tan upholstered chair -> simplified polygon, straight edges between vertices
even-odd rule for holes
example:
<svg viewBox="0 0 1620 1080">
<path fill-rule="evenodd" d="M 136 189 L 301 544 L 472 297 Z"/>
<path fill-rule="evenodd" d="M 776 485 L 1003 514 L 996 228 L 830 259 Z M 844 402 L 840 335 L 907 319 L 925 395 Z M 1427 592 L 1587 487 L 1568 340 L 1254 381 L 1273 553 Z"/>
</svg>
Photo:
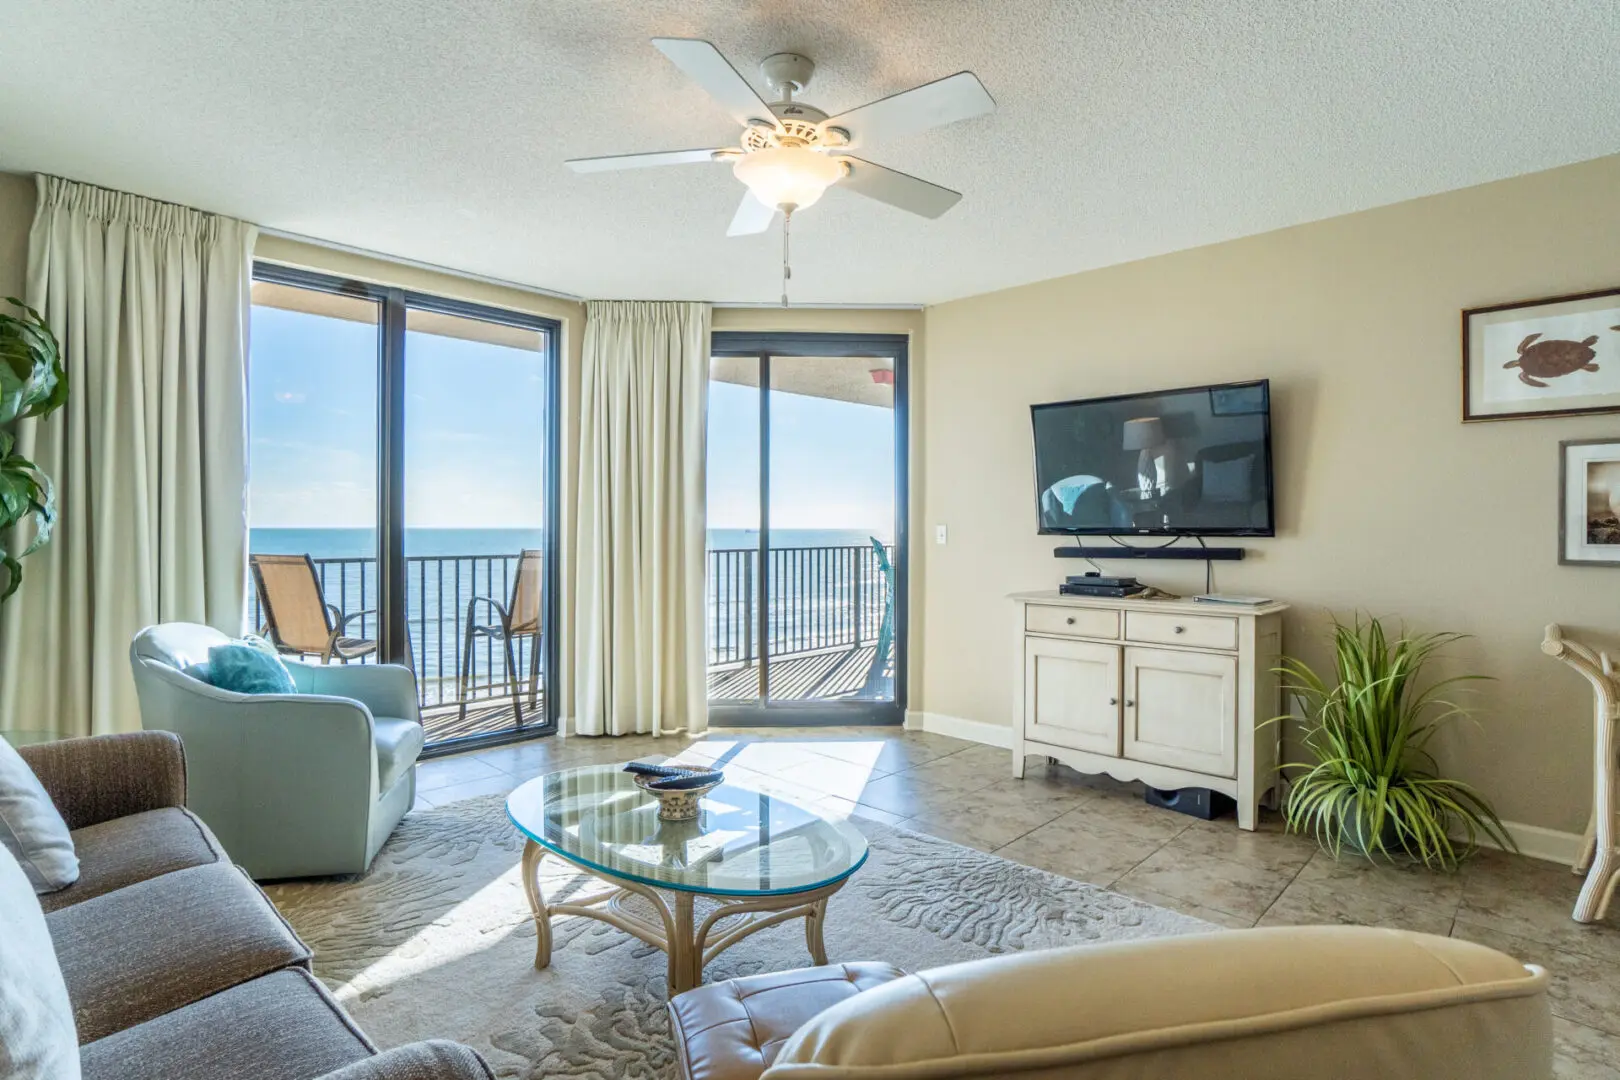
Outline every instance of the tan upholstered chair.
<svg viewBox="0 0 1620 1080">
<path fill-rule="evenodd" d="M 1620 735 L 1620 678 L 1609 655 L 1565 637 L 1561 628 L 1554 623 L 1546 628 L 1542 651 L 1563 661 L 1588 681 L 1594 692 L 1594 739 L 1592 807 L 1580 853 L 1572 870 L 1587 875 L 1571 915 L 1576 922 L 1589 923 L 1603 920 L 1620 878 L 1620 835 L 1616 835 L 1620 810 Z"/>
<path fill-rule="evenodd" d="M 543 552 L 537 549 L 524 549 L 519 557 L 517 573 L 509 603 L 504 605 L 494 597 L 476 596 L 468 601 L 458 686 L 459 718 L 465 719 L 475 640 L 484 638 L 500 642 L 504 647 L 509 691 L 513 700 L 517 725 L 524 723 L 514 644 L 517 638 L 531 637 L 528 692 L 531 711 L 537 707 L 539 663 L 542 643 L 541 636 L 543 580 Z M 479 623 L 476 618 L 481 605 L 494 617 L 492 621 Z"/>
<path fill-rule="evenodd" d="M 250 557 L 250 565 L 263 612 L 265 634 L 283 653 L 319 656 L 323 664 L 335 658 L 344 663 L 373 654 L 377 651 L 377 640 L 344 635 L 348 624 L 367 615 L 376 615 L 375 609 L 349 614 L 326 602 L 314 563 L 308 555 L 277 555 L 255 554 Z"/>
<path fill-rule="evenodd" d="M 682 1074 L 689 1080 L 946 1080 L 957 1078 L 1136 1080 L 1145 1077 L 1205 1077 L 1217 1080 L 1551 1080 L 1552 1032 L 1547 972 L 1467 941 L 1386 929 L 1334 926 L 1243 930 L 1005 955 L 898 977 L 882 965 L 850 964 L 757 976 L 697 988 L 671 1000 L 669 1010 Z"/>
</svg>

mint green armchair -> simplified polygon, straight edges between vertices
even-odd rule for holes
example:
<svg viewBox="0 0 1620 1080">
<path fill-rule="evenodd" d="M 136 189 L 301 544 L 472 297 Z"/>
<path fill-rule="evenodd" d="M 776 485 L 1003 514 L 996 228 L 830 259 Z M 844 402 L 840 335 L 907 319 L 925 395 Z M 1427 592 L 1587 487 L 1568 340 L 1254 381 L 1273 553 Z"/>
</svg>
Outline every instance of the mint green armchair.
<svg viewBox="0 0 1620 1080">
<path fill-rule="evenodd" d="M 246 695 L 223 690 L 185 674 L 184 667 L 206 661 L 209 648 L 231 640 L 214 628 L 192 623 L 167 623 L 144 629 L 131 642 L 131 661 L 145 729 L 172 731 L 181 737 L 187 764 L 187 805 L 210 826 L 232 858 L 258 880 L 363 873 L 415 798 L 415 764 L 424 742 L 414 676 L 408 668 L 391 665 L 320 666 L 288 661 L 298 693 Z"/>
</svg>

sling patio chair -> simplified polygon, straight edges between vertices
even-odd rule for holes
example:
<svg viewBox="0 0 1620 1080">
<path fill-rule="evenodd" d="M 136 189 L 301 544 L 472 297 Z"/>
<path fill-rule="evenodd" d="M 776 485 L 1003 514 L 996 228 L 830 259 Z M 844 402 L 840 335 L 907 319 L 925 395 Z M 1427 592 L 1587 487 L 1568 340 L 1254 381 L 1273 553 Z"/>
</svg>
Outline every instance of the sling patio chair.
<svg viewBox="0 0 1620 1080">
<path fill-rule="evenodd" d="M 865 677 L 862 687 L 856 696 L 862 699 L 882 700 L 893 694 L 893 678 L 888 672 L 894 629 L 894 568 L 883 543 L 875 537 L 869 537 L 874 559 L 883 587 L 883 611 L 874 655 Z"/>
<path fill-rule="evenodd" d="M 346 615 L 336 606 L 326 602 L 315 565 L 308 555 L 277 555 L 255 554 L 250 556 L 250 566 L 260 600 L 264 624 L 261 631 L 281 652 L 298 656 L 316 655 L 324 665 L 335 658 L 343 664 L 377 653 L 377 640 L 344 635 L 349 623 L 377 612 L 373 609 Z"/>
<path fill-rule="evenodd" d="M 536 549 L 524 549 L 519 556 L 517 572 L 509 602 L 505 605 L 493 597 L 476 596 L 468 601 L 458 687 L 459 719 L 465 720 L 472 672 L 474 643 L 480 637 L 504 645 L 508 688 L 513 701 L 517 726 L 524 722 L 514 643 L 518 638 L 531 637 L 528 696 L 531 712 L 538 708 L 538 683 L 541 642 L 543 551 Z M 482 623 L 475 621 L 479 605 L 485 606 L 494 621 Z"/>
</svg>

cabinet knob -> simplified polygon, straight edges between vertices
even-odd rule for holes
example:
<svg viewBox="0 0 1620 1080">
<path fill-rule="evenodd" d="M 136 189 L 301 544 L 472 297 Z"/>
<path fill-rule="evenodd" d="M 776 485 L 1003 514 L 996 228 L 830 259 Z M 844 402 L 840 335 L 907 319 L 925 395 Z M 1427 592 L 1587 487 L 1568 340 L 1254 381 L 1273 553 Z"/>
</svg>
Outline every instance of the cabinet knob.
<svg viewBox="0 0 1620 1080">
<path fill-rule="evenodd" d="M 1118 705 L 1118 699 L 1114 697 L 1110 697 L 1108 700 L 1108 704 L 1111 706 Z"/>
<path fill-rule="evenodd" d="M 1129 708 L 1134 706 L 1134 699 L 1125 699 L 1125 707 Z"/>
<path fill-rule="evenodd" d="M 1174 628 L 1174 633 L 1179 634 L 1185 633 L 1185 627 L 1181 625 L 1176 625 Z"/>
<path fill-rule="evenodd" d="M 1066 617 L 1066 623 L 1069 625 L 1074 625 L 1076 621 L 1074 617 Z"/>
</svg>

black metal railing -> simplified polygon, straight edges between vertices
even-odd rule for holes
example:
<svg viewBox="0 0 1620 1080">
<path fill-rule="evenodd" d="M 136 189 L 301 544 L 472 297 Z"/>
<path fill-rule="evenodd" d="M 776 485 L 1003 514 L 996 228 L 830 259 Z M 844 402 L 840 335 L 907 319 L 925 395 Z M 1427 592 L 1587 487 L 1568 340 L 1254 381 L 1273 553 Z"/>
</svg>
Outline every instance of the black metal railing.
<svg viewBox="0 0 1620 1080">
<path fill-rule="evenodd" d="M 886 575 L 871 544 L 842 546 L 770 548 L 767 553 L 768 572 L 765 587 L 769 616 L 765 631 L 770 657 L 783 657 L 841 647 L 857 648 L 876 643 L 889 599 L 892 573 Z M 759 657 L 758 581 L 758 549 L 715 549 L 708 552 L 707 586 L 709 666 L 749 665 Z M 893 548 L 884 549 L 892 567 Z"/>
<path fill-rule="evenodd" d="M 771 658 L 877 644 L 893 584 L 870 544 L 831 547 L 787 547 L 768 550 L 766 592 L 769 615 L 765 635 Z M 458 703 L 457 685 L 466 651 L 467 604 L 475 596 L 491 597 L 506 606 L 510 601 L 520 555 L 411 556 L 406 558 L 408 638 L 423 708 Z M 759 657 L 758 549 L 717 549 L 707 552 L 708 665 L 712 668 L 751 664 Z M 378 602 L 377 561 L 374 557 L 313 559 L 325 599 L 344 613 L 368 612 Z M 486 636 L 473 639 L 467 701 L 507 697 L 510 693 L 504 646 Z M 526 694 L 536 638 L 529 636 L 515 639 L 516 684 Z M 363 614 L 344 627 L 345 637 L 376 638 L 377 615 Z M 255 593 L 250 602 L 251 626 L 262 630 L 261 600 Z M 480 624 L 493 623 L 495 614 L 482 604 L 473 617 Z M 893 547 L 885 552 L 892 565 Z"/>
<path fill-rule="evenodd" d="M 475 596 L 491 597 L 506 607 L 510 603 L 520 555 L 407 556 L 407 635 L 423 708 L 458 703 L 458 681 L 466 651 L 467 604 Z M 313 559 L 325 600 L 346 614 L 370 611 L 378 600 L 377 561 L 374 557 Z M 510 696 L 504 645 L 488 637 L 474 637 L 466 700 L 472 702 Z M 533 636 L 520 636 L 513 641 L 517 683 L 526 695 L 534 648 L 539 644 Z M 376 614 L 364 614 L 344 627 L 344 636 L 375 639 L 378 625 Z M 262 629 L 261 600 L 255 592 L 250 601 L 250 625 Z M 473 614 L 475 624 L 491 625 L 497 615 L 482 604 Z M 543 654 L 540 658 L 540 685 L 544 687 Z"/>
</svg>

